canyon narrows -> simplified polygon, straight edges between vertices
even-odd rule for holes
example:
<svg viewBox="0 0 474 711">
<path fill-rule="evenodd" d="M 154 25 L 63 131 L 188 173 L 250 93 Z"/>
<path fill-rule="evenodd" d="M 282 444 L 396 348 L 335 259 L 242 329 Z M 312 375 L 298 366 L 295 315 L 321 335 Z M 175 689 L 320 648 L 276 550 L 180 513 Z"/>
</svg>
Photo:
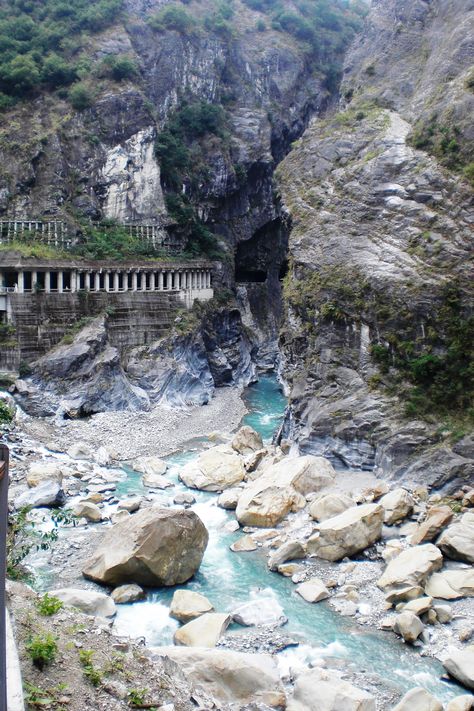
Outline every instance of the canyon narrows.
<svg viewBox="0 0 474 711">
<path fill-rule="evenodd" d="M 0 444 L 10 450 L 7 542 L 8 711 L 148 708 L 172 711 L 287 708 L 291 711 L 460 711 L 474 708 L 474 359 L 473 202 L 474 4 L 469 0 L 78 0 L 69 8 L 61 0 L 0 3 L 0 153 Z"/>
</svg>

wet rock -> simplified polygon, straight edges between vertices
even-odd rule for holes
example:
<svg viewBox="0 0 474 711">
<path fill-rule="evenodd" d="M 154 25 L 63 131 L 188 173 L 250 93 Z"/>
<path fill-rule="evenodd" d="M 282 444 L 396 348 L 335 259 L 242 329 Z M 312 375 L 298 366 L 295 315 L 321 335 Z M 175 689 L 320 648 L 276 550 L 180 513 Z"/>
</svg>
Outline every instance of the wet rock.
<svg viewBox="0 0 474 711">
<path fill-rule="evenodd" d="M 163 490 L 174 486 L 172 481 L 163 476 L 158 474 L 148 473 L 143 475 L 142 480 L 144 486 L 148 488 L 154 489 L 158 489 Z"/>
<path fill-rule="evenodd" d="M 377 582 L 378 587 L 382 589 L 386 594 L 392 596 L 391 600 L 409 600 L 419 596 L 428 577 L 435 571 L 440 569 L 443 563 L 443 557 L 440 550 L 434 544 L 430 543 L 407 549 L 391 561 L 382 575 Z M 428 595 L 434 596 L 427 590 Z"/>
<path fill-rule="evenodd" d="M 88 521 L 93 522 L 100 522 L 102 519 L 102 511 L 93 503 L 84 501 L 80 501 L 74 506 L 72 510 L 74 515 L 80 518 L 84 518 Z"/>
<path fill-rule="evenodd" d="M 232 440 L 231 445 L 235 451 L 242 455 L 247 455 L 255 453 L 263 448 L 263 442 L 261 436 L 249 426 L 243 426 L 238 431 Z"/>
<path fill-rule="evenodd" d="M 273 571 L 277 570 L 281 564 L 285 563 L 288 561 L 296 560 L 305 558 L 306 554 L 304 545 L 298 541 L 288 541 L 281 546 L 274 552 L 270 556 L 268 560 L 268 567 Z"/>
<path fill-rule="evenodd" d="M 399 522 L 404 519 L 413 511 L 414 503 L 413 498 L 409 492 L 402 488 L 398 488 L 384 495 L 379 501 L 385 510 L 384 521 L 387 525 L 392 525 Z"/>
<path fill-rule="evenodd" d="M 445 556 L 470 563 L 474 563 L 474 512 L 467 512 L 460 519 L 450 525 L 442 534 L 438 540 L 437 544 Z"/>
<path fill-rule="evenodd" d="M 451 600 L 467 596 L 474 596 L 474 570 L 472 569 L 447 570 L 431 575 L 426 584 L 425 589 L 426 594 L 436 598 Z"/>
<path fill-rule="evenodd" d="M 117 587 L 112 591 L 111 596 L 113 600 L 116 604 L 125 604 L 135 602 L 146 598 L 146 593 L 141 587 L 135 584 L 130 584 Z"/>
<path fill-rule="evenodd" d="M 448 656 L 443 660 L 443 665 L 450 675 L 466 687 L 470 689 L 474 689 L 474 644 L 464 649 L 459 649 L 452 647 L 448 647 Z"/>
<path fill-rule="evenodd" d="M 177 505 L 190 505 L 195 504 L 196 500 L 195 496 L 188 492 L 182 492 L 175 495 L 173 499 L 173 503 Z"/>
<path fill-rule="evenodd" d="M 201 453 L 196 460 L 185 465 L 180 472 L 179 478 L 188 487 L 206 491 L 219 492 L 232 487 L 244 480 L 245 472 L 242 460 L 232 448 L 225 444 L 214 447 Z"/>
<path fill-rule="evenodd" d="M 285 707 L 286 698 L 275 660 L 271 655 L 241 653 L 220 648 L 216 650 L 206 649 L 190 649 L 179 647 L 165 647 L 155 650 L 158 655 L 167 656 L 177 662 L 194 685 L 203 687 L 209 695 L 221 704 L 237 703 L 241 705 L 259 703 L 276 708 Z"/>
<path fill-rule="evenodd" d="M 119 510 L 123 510 L 132 513 L 138 511 L 142 503 L 143 499 L 140 497 L 133 497 L 119 501 L 117 508 Z"/>
<path fill-rule="evenodd" d="M 167 463 L 163 460 L 154 456 L 141 456 L 132 462 L 131 467 L 134 470 L 144 475 L 155 476 L 163 476 L 167 470 Z"/>
<path fill-rule="evenodd" d="M 176 590 L 173 596 L 169 612 L 170 616 L 178 620 L 183 623 L 189 622 L 206 613 L 213 611 L 213 606 L 206 597 L 196 592 L 188 590 Z"/>
<path fill-rule="evenodd" d="M 89 615 L 105 617 L 113 617 L 116 613 L 116 608 L 113 600 L 106 594 L 89 590 L 68 588 L 52 590 L 49 594 L 59 599 L 66 605 L 74 607 Z"/>
<path fill-rule="evenodd" d="M 46 480 L 32 489 L 27 491 L 15 498 L 14 503 L 16 510 L 26 507 L 32 508 L 49 507 L 53 508 L 63 506 L 66 501 L 66 497 L 61 485 L 58 481 L 50 481 Z"/>
<path fill-rule="evenodd" d="M 316 603 L 329 597 L 329 592 L 323 582 L 317 578 L 311 578 L 311 579 L 303 583 L 296 588 L 296 592 L 306 601 L 312 603 Z"/>
<path fill-rule="evenodd" d="M 376 711 L 376 705 L 374 697 L 363 690 L 357 688 L 351 684 L 336 677 L 320 670 L 315 669 L 298 676 L 294 688 L 293 696 L 288 700 L 287 711 L 341 711 L 345 708 L 349 711 Z"/>
<path fill-rule="evenodd" d="M 231 620 L 231 616 L 223 613 L 206 613 L 189 622 L 177 630 L 174 635 L 174 641 L 176 645 L 191 647 L 215 647 L 217 642 L 228 626 Z"/>
<path fill-rule="evenodd" d="M 395 633 L 400 635 L 404 640 L 405 642 L 414 643 L 422 633 L 424 629 L 424 625 L 416 614 L 410 611 L 403 611 L 401 614 L 397 615 L 393 625 L 393 629 Z"/>
<path fill-rule="evenodd" d="M 416 531 L 411 537 L 411 542 L 413 545 L 417 545 L 421 543 L 432 541 L 451 521 L 453 517 L 453 513 L 450 507 L 446 506 L 441 506 L 430 509 L 429 511 L 426 520 L 421 523 Z"/>
<path fill-rule="evenodd" d="M 239 499 L 236 511 L 237 518 L 241 524 L 260 527 L 272 527 L 282 520 L 289 511 L 295 508 L 302 508 L 305 504 L 303 497 L 312 492 L 318 491 L 333 482 L 335 473 L 330 463 L 324 459 L 308 455 L 304 457 L 286 458 L 276 464 L 269 466 L 259 478 L 246 485 Z"/>
<path fill-rule="evenodd" d="M 242 492 L 242 488 L 232 488 L 226 490 L 218 497 L 217 501 L 217 505 L 222 508 L 228 510 L 235 510 L 237 506 L 238 500 Z"/>
<path fill-rule="evenodd" d="M 68 456 L 75 460 L 87 460 L 89 461 L 93 459 L 93 453 L 91 447 L 87 443 L 83 442 L 78 442 L 70 446 L 67 451 Z"/>
<path fill-rule="evenodd" d="M 312 518 L 318 521 L 323 521 L 334 517 L 348 509 L 354 506 L 354 501 L 349 497 L 343 494 L 337 493 L 339 494 L 324 494 L 317 497 L 312 501 L 309 508 L 309 512 Z"/>
<path fill-rule="evenodd" d="M 171 586 L 184 583 L 194 575 L 200 566 L 208 540 L 208 533 L 203 523 L 193 511 L 184 509 L 167 509 L 152 507 L 134 514 L 129 520 L 116 524 L 107 532 L 90 560 L 86 562 L 83 572 L 84 576 L 100 583 L 116 585 L 122 583 L 134 582 L 145 586 Z"/>
<path fill-rule="evenodd" d="M 256 626 L 274 624 L 282 625 L 286 623 L 287 619 L 281 606 L 275 598 L 271 597 L 262 596 L 241 605 L 232 612 L 232 617 L 233 621 L 244 626 Z"/>
<path fill-rule="evenodd" d="M 380 538 L 383 524 L 384 510 L 380 504 L 367 504 L 359 506 L 354 506 L 335 517 L 327 520 L 319 524 L 315 534 L 307 541 L 307 548 L 308 554 L 323 558 L 332 561 L 336 561 L 359 552 L 376 542 Z"/>
<path fill-rule="evenodd" d="M 407 692 L 398 704 L 394 707 L 392 711 L 443 711 L 443 706 L 440 701 L 430 694 L 426 689 L 420 688 L 415 688 Z"/>
</svg>

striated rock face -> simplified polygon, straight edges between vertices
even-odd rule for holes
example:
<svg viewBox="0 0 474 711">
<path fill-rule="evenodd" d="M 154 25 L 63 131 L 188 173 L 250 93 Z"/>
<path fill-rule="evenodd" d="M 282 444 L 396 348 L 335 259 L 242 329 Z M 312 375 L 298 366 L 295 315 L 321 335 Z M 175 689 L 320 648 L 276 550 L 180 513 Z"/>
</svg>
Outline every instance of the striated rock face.
<svg viewBox="0 0 474 711">
<path fill-rule="evenodd" d="M 115 525 L 106 533 L 98 548 L 83 569 L 84 576 L 102 584 L 136 583 L 149 586 L 171 586 L 184 583 L 194 575 L 200 566 L 208 540 L 208 534 L 204 525 L 194 512 L 187 510 L 170 510 L 153 507 L 136 513 L 131 519 Z"/>
<path fill-rule="evenodd" d="M 326 119 L 315 119 L 277 171 L 281 195 L 292 224 L 290 243 L 290 271 L 287 277 L 285 327 L 280 341 L 285 355 L 284 371 L 292 389 L 286 429 L 299 440 L 300 451 L 329 457 L 338 466 L 377 470 L 381 475 L 453 490 L 469 481 L 474 471 L 473 449 L 453 447 L 441 436 L 437 425 L 422 421 L 425 416 L 442 418 L 450 406 L 455 417 L 472 405 L 472 382 L 463 378 L 463 362 L 468 363 L 470 346 L 466 346 L 459 365 L 450 372 L 456 339 L 472 340 L 473 287 L 469 274 L 472 251 L 473 193 L 461 174 L 462 167 L 473 160 L 474 142 L 472 123 L 474 96 L 465 83 L 472 61 L 473 3 L 414 0 L 406 3 L 388 0 L 372 3 L 366 27 L 347 54 L 339 111 Z M 454 130 L 456 161 L 441 137 Z"/>
</svg>

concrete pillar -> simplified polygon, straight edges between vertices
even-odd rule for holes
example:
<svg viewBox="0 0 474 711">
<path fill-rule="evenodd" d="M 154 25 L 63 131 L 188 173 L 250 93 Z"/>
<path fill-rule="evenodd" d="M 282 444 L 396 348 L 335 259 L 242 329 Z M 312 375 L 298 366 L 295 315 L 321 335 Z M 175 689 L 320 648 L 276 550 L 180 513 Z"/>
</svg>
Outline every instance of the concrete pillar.
<svg viewBox="0 0 474 711">
<path fill-rule="evenodd" d="M 99 290 L 100 292 L 100 274 L 99 272 L 95 272 L 94 279 L 94 291 L 98 292 Z"/>
<path fill-rule="evenodd" d="M 21 271 L 19 271 L 18 274 L 18 292 L 20 293 L 24 293 L 24 273 Z"/>
<path fill-rule="evenodd" d="M 35 284 L 37 283 L 38 279 L 37 273 L 36 271 L 32 271 L 31 278 L 31 286 L 33 293 L 35 290 Z"/>
<path fill-rule="evenodd" d="M 141 291 L 145 291 L 146 289 L 146 274 L 145 272 L 141 272 L 140 277 L 140 289 Z"/>
<path fill-rule="evenodd" d="M 117 270 L 113 275 L 113 291 L 118 292 L 119 290 L 119 273 Z"/>
<path fill-rule="evenodd" d="M 152 272 L 150 275 L 150 289 L 151 291 L 155 291 L 156 285 L 156 279 L 155 272 Z"/>
<path fill-rule="evenodd" d="M 164 282 L 163 275 L 163 271 L 160 270 L 158 273 L 158 290 L 162 291 L 163 290 Z"/>
<path fill-rule="evenodd" d="M 78 287 L 77 271 L 73 270 L 70 275 L 70 289 L 72 293 L 76 292 Z"/>
<path fill-rule="evenodd" d="M 86 291 L 89 291 L 90 290 L 91 282 L 91 273 L 87 271 L 84 276 L 84 287 Z"/>
<path fill-rule="evenodd" d="M 45 291 L 46 293 L 50 293 L 51 289 L 51 275 L 49 271 L 46 271 L 45 274 Z"/>
<path fill-rule="evenodd" d="M 62 293 L 63 291 L 63 273 L 62 271 L 58 271 L 57 278 L 57 289 L 59 293 Z"/>
<path fill-rule="evenodd" d="M 125 271 L 127 272 L 123 272 L 122 277 L 122 281 L 123 291 L 126 292 L 128 291 L 128 276 L 129 272 Z"/>
<path fill-rule="evenodd" d="M 132 274 L 132 291 L 137 291 L 138 285 L 138 274 L 135 270 Z"/>
</svg>

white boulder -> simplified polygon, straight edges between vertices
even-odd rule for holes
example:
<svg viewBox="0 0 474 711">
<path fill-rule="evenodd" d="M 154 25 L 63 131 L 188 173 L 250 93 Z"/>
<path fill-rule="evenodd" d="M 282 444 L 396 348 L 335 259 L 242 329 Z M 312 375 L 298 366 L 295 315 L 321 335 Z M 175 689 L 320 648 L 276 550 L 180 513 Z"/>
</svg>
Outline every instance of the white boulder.
<svg viewBox="0 0 474 711">
<path fill-rule="evenodd" d="M 245 472 L 242 459 L 228 444 L 214 447 L 201 453 L 196 460 L 185 465 L 179 475 L 180 480 L 188 487 L 204 491 L 219 492 L 235 486 L 244 480 Z"/>
<path fill-rule="evenodd" d="M 345 557 L 353 555 L 363 550 L 377 541 L 381 536 L 384 514 L 384 510 L 381 505 L 372 503 L 359 506 L 353 506 L 337 516 L 324 521 L 317 526 L 316 533 L 307 541 L 307 548 L 308 554 L 332 561 L 340 560 Z"/>
<path fill-rule="evenodd" d="M 210 612 L 202 615 L 185 624 L 175 632 L 174 641 L 176 645 L 192 647 L 215 647 L 218 641 L 227 628 L 231 620 L 231 616 L 224 613 L 214 613 Z"/>
<path fill-rule="evenodd" d="M 82 589 L 65 588 L 53 590 L 48 594 L 61 600 L 64 604 L 78 609 L 84 613 L 89 615 L 105 617 L 113 617 L 116 613 L 116 609 L 114 601 L 107 595 L 103 593 Z"/>
<path fill-rule="evenodd" d="M 311 578 L 311 579 L 301 584 L 296 588 L 296 592 L 306 601 L 312 603 L 316 603 L 329 597 L 329 592 L 323 582 L 318 578 Z"/>
<path fill-rule="evenodd" d="M 383 496 L 379 501 L 385 510 L 384 520 L 386 524 L 391 525 L 399 522 L 407 517 L 413 510 L 414 506 L 414 502 L 413 498 L 409 492 L 402 488 L 397 488 Z"/>
<path fill-rule="evenodd" d="M 440 701 L 423 688 L 418 687 L 411 690 L 405 694 L 398 704 L 394 707 L 392 711 L 443 711 L 443 706 Z"/>
<path fill-rule="evenodd" d="M 205 596 L 199 593 L 189 590 L 176 590 L 173 596 L 169 612 L 170 616 L 178 620 L 183 623 L 189 622 L 206 613 L 213 611 L 213 606 Z"/>
</svg>

